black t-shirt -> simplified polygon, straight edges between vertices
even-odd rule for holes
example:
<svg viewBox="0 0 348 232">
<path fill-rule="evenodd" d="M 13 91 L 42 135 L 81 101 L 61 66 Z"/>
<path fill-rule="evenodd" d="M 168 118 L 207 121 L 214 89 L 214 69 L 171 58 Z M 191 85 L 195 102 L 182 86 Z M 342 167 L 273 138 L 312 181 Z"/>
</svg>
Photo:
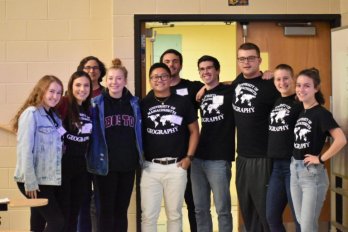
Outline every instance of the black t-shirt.
<svg viewBox="0 0 348 232">
<path fill-rule="evenodd" d="M 92 124 L 90 116 L 83 110 L 83 107 L 79 106 L 79 112 L 80 125 L 73 125 L 74 130 L 69 129 L 69 123 L 72 123 L 69 118 L 70 117 L 66 117 L 63 122 L 64 126 L 67 131 L 67 132 L 64 136 L 64 146 L 65 150 L 64 155 L 84 157 L 86 154 L 92 130 Z"/>
<path fill-rule="evenodd" d="M 287 97 L 280 97 L 276 102 L 270 114 L 269 119 L 269 123 L 268 130 L 269 128 L 268 143 L 268 157 L 272 158 L 281 159 L 290 159 L 292 155 L 292 149 L 294 141 L 294 127 L 299 114 L 303 109 L 303 104 L 295 100 L 295 94 Z"/>
<path fill-rule="evenodd" d="M 302 160 L 306 157 L 303 156 L 307 154 L 315 155 L 319 155 L 323 147 L 327 136 L 329 136 L 329 130 L 339 127 L 337 123 L 334 119 L 331 113 L 323 107 L 318 105 L 310 109 L 304 110 L 300 113 L 298 120 L 295 125 L 294 132 L 295 139 L 294 144 L 294 150 L 293 157 L 298 160 Z"/>
<path fill-rule="evenodd" d="M 135 128 L 135 117 L 130 102 L 130 98 L 131 96 L 128 90 L 124 89 L 122 97 L 118 99 L 111 97 L 108 92 L 103 92 L 104 100 L 104 115 L 105 133 L 108 150 L 109 166 L 109 171 L 130 171 L 136 169 L 138 165 L 138 156 L 135 133 L 134 126 Z"/>
<path fill-rule="evenodd" d="M 279 94 L 274 85 L 272 80 L 263 80 L 261 76 L 251 79 L 245 79 L 242 73 L 233 81 L 232 86 L 234 87 L 233 102 L 232 104 L 234 111 L 235 122 L 237 130 L 237 149 L 238 155 L 245 157 L 258 158 L 267 157 L 268 132 L 268 118 L 271 110 L 277 98 L 279 98 Z"/>
<path fill-rule="evenodd" d="M 200 139 L 195 157 L 206 160 L 224 160 L 233 161 L 235 157 L 235 146 L 234 142 L 235 138 L 235 128 L 232 105 L 233 88 L 229 85 L 220 84 L 212 89 L 205 92 L 200 105 L 200 111 L 202 123 Z"/>
<path fill-rule="evenodd" d="M 199 108 L 199 104 L 196 100 L 196 95 L 199 90 L 204 86 L 204 84 L 198 81 L 192 81 L 185 79 L 181 79 L 179 83 L 177 85 L 173 86 L 170 87 L 171 91 L 171 93 L 174 93 L 178 95 L 182 96 L 186 98 L 194 105 L 195 109 L 197 109 Z"/>
<path fill-rule="evenodd" d="M 146 160 L 150 161 L 155 158 L 171 157 L 176 158 L 181 158 L 187 155 L 188 144 L 189 140 L 189 134 L 188 125 L 197 120 L 197 117 L 193 106 L 187 99 L 179 95 L 171 94 L 168 98 L 162 99 L 163 104 L 155 99 L 153 92 L 151 92 L 142 100 L 141 104 L 143 128 L 143 137 L 144 151 Z"/>
</svg>

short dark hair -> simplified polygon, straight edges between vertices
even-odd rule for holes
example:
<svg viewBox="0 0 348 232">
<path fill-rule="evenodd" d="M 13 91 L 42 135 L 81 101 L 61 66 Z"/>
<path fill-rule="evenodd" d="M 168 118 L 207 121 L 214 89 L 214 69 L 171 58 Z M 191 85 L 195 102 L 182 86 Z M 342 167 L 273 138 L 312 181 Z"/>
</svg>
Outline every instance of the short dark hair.
<svg viewBox="0 0 348 232">
<path fill-rule="evenodd" d="M 150 67 L 149 72 L 149 78 L 151 74 L 155 69 L 160 68 L 162 68 L 166 70 L 166 71 L 170 76 L 171 72 L 167 65 L 163 63 L 155 63 Z"/>
<path fill-rule="evenodd" d="M 182 65 L 183 63 L 183 59 L 182 54 L 178 51 L 174 49 L 169 49 L 165 51 L 164 51 L 161 56 L 160 58 L 160 62 L 163 63 L 163 59 L 166 54 L 173 54 L 179 57 L 180 64 Z"/>
<path fill-rule="evenodd" d="M 92 56 L 88 56 L 84 58 L 80 61 L 80 63 L 77 68 L 77 71 L 83 71 L 84 67 L 87 62 L 91 60 L 95 60 L 98 64 L 100 72 L 100 77 L 98 78 L 98 82 L 101 83 L 103 78 L 104 77 L 106 73 L 106 69 L 104 63 L 97 58 L 98 57 Z"/>
<path fill-rule="evenodd" d="M 298 76 L 302 75 L 307 77 L 313 80 L 314 86 L 316 88 L 318 88 L 318 90 L 315 94 L 315 98 L 317 102 L 321 105 L 322 105 L 326 102 L 325 101 L 322 91 L 321 93 L 320 85 L 321 81 L 320 79 L 319 70 L 314 67 L 307 69 L 305 69 L 299 72 Z"/>
<path fill-rule="evenodd" d="M 255 50 L 259 58 L 260 56 L 260 50 L 258 46 L 256 44 L 247 42 L 248 43 L 245 43 L 241 44 L 239 48 L 238 47 L 238 51 L 241 50 Z"/>
<path fill-rule="evenodd" d="M 220 64 L 218 60 L 214 57 L 207 55 L 203 55 L 200 59 L 199 57 L 197 64 L 197 65 L 199 69 L 199 65 L 201 62 L 208 61 L 212 62 L 214 67 L 216 70 L 220 70 Z"/>
<path fill-rule="evenodd" d="M 292 78 L 293 76 L 294 78 L 294 73 L 293 69 L 290 65 L 286 64 L 280 64 L 276 66 L 275 70 L 284 70 L 289 72 Z"/>
</svg>

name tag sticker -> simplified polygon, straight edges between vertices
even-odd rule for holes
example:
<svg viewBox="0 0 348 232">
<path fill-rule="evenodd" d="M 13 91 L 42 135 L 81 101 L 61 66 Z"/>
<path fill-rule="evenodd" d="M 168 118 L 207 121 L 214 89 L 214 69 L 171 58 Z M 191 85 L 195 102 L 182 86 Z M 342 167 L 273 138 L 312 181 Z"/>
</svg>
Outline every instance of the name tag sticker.
<svg viewBox="0 0 348 232">
<path fill-rule="evenodd" d="M 222 105 L 224 101 L 224 96 L 214 96 L 213 99 L 213 104 L 217 104 Z"/>
<path fill-rule="evenodd" d="M 177 95 L 184 96 L 188 95 L 188 89 L 186 88 L 182 88 L 184 89 L 177 89 L 176 92 Z"/>
<path fill-rule="evenodd" d="M 182 117 L 175 115 L 171 115 L 171 122 L 175 123 L 177 125 L 181 125 L 182 123 L 182 119 L 183 121 Z"/>
<path fill-rule="evenodd" d="M 60 135 L 63 136 L 66 132 L 66 131 L 61 125 L 57 130 Z"/>
<path fill-rule="evenodd" d="M 92 131 L 92 124 L 90 123 L 86 123 L 86 124 L 82 126 L 81 131 L 83 134 L 90 134 Z"/>
</svg>

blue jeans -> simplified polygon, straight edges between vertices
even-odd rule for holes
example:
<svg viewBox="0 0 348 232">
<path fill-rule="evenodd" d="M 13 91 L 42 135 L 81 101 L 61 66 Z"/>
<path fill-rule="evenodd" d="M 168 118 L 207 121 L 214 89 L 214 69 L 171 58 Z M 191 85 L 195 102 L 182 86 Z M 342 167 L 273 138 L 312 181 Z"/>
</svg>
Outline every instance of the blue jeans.
<svg viewBox="0 0 348 232">
<path fill-rule="evenodd" d="M 296 228 L 296 232 L 300 232 L 300 227 L 296 219 L 295 212 L 293 206 L 290 190 L 290 160 L 286 159 L 273 159 L 273 166 L 271 175 L 268 186 L 266 202 L 266 215 L 270 230 L 276 232 L 286 232 L 285 228 L 283 224 L 282 216 L 286 206 L 289 202 L 289 204 Z"/>
<path fill-rule="evenodd" d="M 204 160 L 196 158 L 192 161 L 191 168 L 191 174 L 192 188 L 195 207 L 197 226 L 197 231 L 202 232 L 213 232 L 211 213 L 210 214 L 211 197 L 211 191 L 212 191 L 217 214 L 218 216 L 218 222 L 219 232 L 231 232 L 233 227 L 232 222 L 230 188 L 231 172 L 231 162 L 222 160 Z"/>
<path fill-rule="evenodd" d="M 297 219 L 301 227 L 301 231 L 306 232 L 313 232 L 318 231 L 318 222 L 320 214 L 325 198 L 329 185 L 329 181 L 327 173 L 323 164 L 305 166 L 303 160 L 298 160 L 292 159 L 290 168 L 291 172 L 291 183 L 290 181 L 292 199 Z"/>
</svg>

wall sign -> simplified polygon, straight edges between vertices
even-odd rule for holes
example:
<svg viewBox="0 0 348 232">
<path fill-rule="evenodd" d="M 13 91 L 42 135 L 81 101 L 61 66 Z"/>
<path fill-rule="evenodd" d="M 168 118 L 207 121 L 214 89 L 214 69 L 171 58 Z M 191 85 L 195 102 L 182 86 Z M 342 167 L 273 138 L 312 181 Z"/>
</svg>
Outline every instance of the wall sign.
<svg viewBox="0 0 348 232">
<path fill-rule="evenodd" d="M 228 0 L 228 4 L 231 6 L 249 5 L 247 4 L 249 4 L 249 0 Z"/>
</svg>

